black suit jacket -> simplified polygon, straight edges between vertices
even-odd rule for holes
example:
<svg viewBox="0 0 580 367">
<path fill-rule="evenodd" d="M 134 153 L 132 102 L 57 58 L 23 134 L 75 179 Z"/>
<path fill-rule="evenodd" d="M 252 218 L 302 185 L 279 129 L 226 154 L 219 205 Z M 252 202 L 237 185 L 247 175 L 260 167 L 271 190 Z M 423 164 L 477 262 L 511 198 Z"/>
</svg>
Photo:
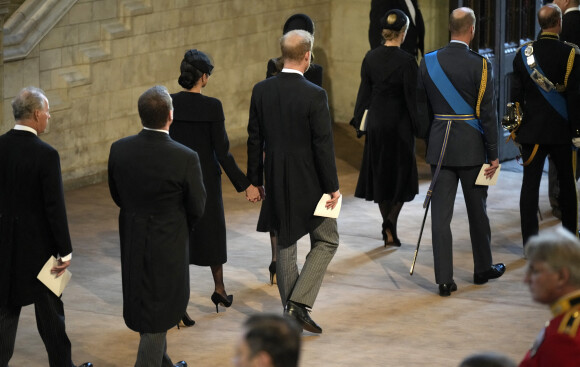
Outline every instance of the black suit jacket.
<svg viewBox="0 0 580 367">
<path fill-rule="evenodd" d="M 281 73 L 276 76 L 260 82 L 253 87 L 248 126 L 248 164 L 247 175 L 253 185 L 263 185 L 263 174 L 265 170 L 266 198 L 263 204 L 271 214 L 270 229 L 278 232 L 278 244 L 284 246 L 294 243 L 321 222 L 321 218 L 313 216 L 314 210 L 322 194 L 337 191 L 339 187 L 335 161 L 332 130 L 326 92 L 321 88 L 308 81 L 301 75 L 293 73 Z M 265 149 L 265 161 L 262 160 Z"/>
<path fill-rule="evenodd" d="M 524 64 L 522 56 L 523 46 L 516 54 L 513 63 L 513 74 L 511 86 L 511 97 L 514 102 L 519 102 L 523 109 L 523 121 L 518 131 L 516 140 L 523 144 L 571 144 L 572 137 L 580 135 L 580 71 L 578 53 L 574 57 L 574 62 L 567 80 L 566 91 L 560 94 L 567 100 L 568 120 L 567 122 L 548 102 L 542 95 L 537 86 L 532 80 Z M 559 41 L 557 34 L 547 33 L 542 33 L 537 41 L 532 44 L 536 63 L 540 66 L 545 75 L 552 83 L 564 85 L 566 72 L 571 53 L 575 53 L 574 48 L 566 43 Z"/>
<path fill-rule="evenodd" d="M 563 15 L 562 22 L 562 30 L 560 34 L 560 40 L 572 43 L 580 47 L 580 10 L 573 10 L 575 11 L 570 11 Z"/>
<path fill-rule="evenodd" d="M 450 81 L 461 96 L 475 111 L 482 77 L 483 59 L 487 66 L 487 73 L 486 86 L 480 108 L 480 122 L 483 129 L 483 134 L 478 130 L 464 122 L 456 121 L 451 125 L 449 138 L 443 162 L 447 166 L 470 166 L 479 165 L 498 158 L 497 142 L 498 138 L 498 123 L 495 102 L 493 76 L 490 62 L 463 44 L 453 42 L 439 50 L 437 55 L 440 65 Z M 421 61 L 419 82 L 426 91 L 430 111 L 435 114 L 454 114 L 454 112 L 437 88 L 427 71 L 424 58 Z M 433 120 L 431 124 L 428 143 L 426 161 L 431 164 L 437 164 L 445 134 L 446 122 Z"/>
<path fill-rule="evenodd" d="M 45 286 L 36 278 L 38 273 L 51 255 L 69 255 L 72 251 L 64 200 L 59 153 L 31 132 L 16 130 L 11 130 L 0 137 L 0 307 L 7 304 L 18 305 L 26 305 L 34 302 L 39 291 Z"/>
<path fill-rule="evenodd" d="M 405 39 L 400 48 L 417 57 L 419 50 L 424 56 L 424 44 L 425 28 L 424 21 L 416 0 L 411 0 L 415 9 L 415 23 L 411 18 L 410 13 L 405 0 L 372 0 L 371 3 L 369 31 L 368 36 L 371 50 L 385 43 L 382 37 L 382 27 L 379 20 L 391 9 L 398 9 L 404 12 L 409 18 L 409 28 Z"/>
<path fill-rule="evenodd" d="M 120 208 L 119 223 L 123 292 L 123 313 L 126 324 L 130 329 L 143 333 L 157 333 L 165 331 L 177 324 L 185 312 L 189 297 L 189 269 L 188 242 L 190 230 L 203 213 L 206 197 L 198 155 L 190 149 L 176 142 L 163 132 L 142 130 L 139 134 L 122 139 L 112 144 L 108 164 L 109 187 L 112 198 Z"/>
</svg>

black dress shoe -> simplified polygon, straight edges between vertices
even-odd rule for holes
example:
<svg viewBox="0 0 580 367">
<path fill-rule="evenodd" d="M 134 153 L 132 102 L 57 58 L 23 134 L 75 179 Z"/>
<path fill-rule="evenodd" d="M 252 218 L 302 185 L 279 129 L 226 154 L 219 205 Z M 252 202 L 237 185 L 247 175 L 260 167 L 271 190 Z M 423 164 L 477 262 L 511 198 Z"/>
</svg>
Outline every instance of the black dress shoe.
<svg viewBox="0 0 580 367">
<path fill-rule="evenodd" d="M 181 362 L 177 362 L 174 366 L 175 367 L 187 367 L 187 363 L 184 361 L 179 361 Z"/>
<path fill-rule="evenodd" d="M 501 277 L 504 273 L 506 269 L 505 265 L 502 262 L 497 264 L 493 264 L 490 269 L 480 273 L 474 273 L 474 283 L 479 285 L 487 283 L 487 281 L 491 279 L 495 279 Z"/>
<path fill-rule="evenodd" d="M 293 318 L 306 330 L 313 333 L 322 333 L 322 328 L 313 321 L 309 315 L 308 311 L 304 305 L 301 305 L 292 301 L 288 301 L 284 313 Z"/>
<path fill-rule="evenodd" d="M 453 292 L 457 290 L 457 286 L 455 282 L 453 281 L 450 283 L 439 284 L 439 292 L 440 296 L 444 297 L 452 295 L 451 294 L 451 292 Z"/>
<path fill-rule="evenodd" d="M 90 362 L 86 362 L 81 365 L 77 367 L 93 367 L 93 364 Z"/>
</svg>

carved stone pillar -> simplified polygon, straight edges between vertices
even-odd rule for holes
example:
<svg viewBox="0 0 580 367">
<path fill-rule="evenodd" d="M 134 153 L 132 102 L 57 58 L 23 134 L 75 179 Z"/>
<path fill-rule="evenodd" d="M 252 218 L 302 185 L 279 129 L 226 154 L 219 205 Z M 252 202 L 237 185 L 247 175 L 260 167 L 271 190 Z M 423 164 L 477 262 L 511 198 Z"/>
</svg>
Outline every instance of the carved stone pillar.
<svg viewBox="0 0 580 367">
<path fill-rule="evenodd" d="M 3 31 L 5 18 L 11 14 L 11 0 L 0 0 L 0 119 L 3 119 L 4 91 L 4 74 L 3 39 Z"/>
</svg>

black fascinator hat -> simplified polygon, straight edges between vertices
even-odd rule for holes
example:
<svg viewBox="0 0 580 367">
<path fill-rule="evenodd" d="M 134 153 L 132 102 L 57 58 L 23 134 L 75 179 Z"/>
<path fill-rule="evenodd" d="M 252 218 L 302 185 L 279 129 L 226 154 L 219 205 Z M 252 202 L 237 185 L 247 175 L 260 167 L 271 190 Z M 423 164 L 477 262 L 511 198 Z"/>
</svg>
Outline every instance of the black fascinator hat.
<svg viewBox="0 0 580 367">
<path fill-rule="evenodd" d="M 382 29 L 386 29 L 398 32 L 407 24 L 408 18 L 404 12 L 398 9 L 391 9 L 381 18 L 380 22 Z"/>
</svg>

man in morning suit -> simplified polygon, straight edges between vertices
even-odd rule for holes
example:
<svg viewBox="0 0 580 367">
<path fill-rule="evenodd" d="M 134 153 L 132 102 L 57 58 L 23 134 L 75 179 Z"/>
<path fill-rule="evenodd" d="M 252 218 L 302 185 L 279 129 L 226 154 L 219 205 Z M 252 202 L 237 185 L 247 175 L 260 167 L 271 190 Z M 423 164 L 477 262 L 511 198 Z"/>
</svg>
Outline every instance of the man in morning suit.
<svg viewBox="0 0 580 367">
<path fill-rule="evenodd" d="M 49 103 L 42 90 L 31 86 L 21 90 L 12 102 L 13 115 L 15 120 L 14 128 L 0 137 L 0 250 L 0 349 L 0 367 L 6 367 L 13 354 L 19 318 L 22 306 L 34 304 L 38 330 L 47 350 L 49 367 L 74 367 L 71 358 L 71 344 L 65 330 L 63 301 L 37 279 L 37 275 L 51 256 L 58 258 L 58 264 L 50 270 L 60 276 L 71 263 L 72 249 L 65 206 L 59 156 L 57 151 L 36 136 L 46 130 L 50 118 Z M 93 366 L 85 362 L 84 367 Z"/>
<path fill-rule="evenodd" d="M 369 16 L 370 20 L 368 34 L 369 43 L 372 49 L 385 44 L 382 35 L 383 28 L 381 20 L 389 10 L 398 9 L 404 12 L 410 20 L 405 39 L 400 47 L 417 58 L 420 50 L 421 55 L 424 55 L 424 45 L 425 27 L 422 15 L 418 5 L 417 0 L 371 0 L 371 8 Z"/>
<path fill-rule="evenodd" d="M 579 6 L 580 2 L 577 0 L 554 0 L 554 3 L 560 8 L 563 13 L 562 20 L 562 29 L 559 36 L 561 41 L 572 43 L 577 46 L 580 45 L 580 11 Z M 557 175 L 557 171 L 553 162 L 549 155 L 549 163 L 550 161 L 548 174 L 549 178 L 549 198 L 552 211 L 557 218 L 561 219 L 561 210 L 558 203 L 559 191 L 559 185 Z M 576 168 L 575 177 L 577 181 L 580 176 L 580 160 L 578 155 L 580 151 L 577 151 Z"/>
<path fill-rule="evenodd" d="M 189 234 L 197 220 L 202 216 L 206 197 L 198 154 L 169 138 L 169 127 L 173 119 L 172 99 L 165 87 L 155 86 L 141 95 L 137 104 L 143 128 L 139 134 L 122 139 L 112 144 L 108 164 L 109 187 L 112 198 L 120 208 L 119 223 L 123 293 L 123 314 L 126 325 L 131 329 L 140 333 L 141 337 L 135 366 L 153 366 L 170 367 L 174 365 L 167 354 L 166 331 L 177 324 L 185 313 L 190 294 L 189 281 Z M 188 366 L 182 360 L 174 366 Z"/>
<path fill-rule="evenodd" d="M 573 151 L 572 144 L 580 145 L 580 69 L 578 63 L 578 49 L 558 40 L 558 34 L 562 26 L 561 10 L 555 4 L 547 4 L 538 11 L 538 20 L 542 31 L 537 41 L 524 44 L 517 52 L 513 62 L 514 73 L 511 88 L 511 101 L 519 103 L 523 110 L 523 120 L 517 132 L 516 140 L 521 146 L 524 167 L 520 201 L 521 227 L 524 247 L 530 237 L 538 233 L 538 220 L 537 216 L 539 189 L 546 155 L 550 155 L 557 171 L 560 189 L 559 204 L 562 214 L 562 225 L 573 233 L 577 233 L 577 200 L 575 179 L 573 175 Z"/>
<path fill-rule="evenodd" d="M 429 109 L 433 114 L 427 150 L 426 161 L 430 164 L 433 176 L 432 191 L 432 232 L 435 278 L 441 296 L 447 296 L 458 288 L 453 278 L 452 234 L 450 226 L 458 183 L 460 180 L 468 215 L 469 228 L 474 261 L 474 284 L 483 284 L 502 275 L 506 269 L 504 264 L 492 264 L 490 225 L 486 210 L 487 186 L 474 185 L 482 164 L 489 162 L 490 166 L 485 170 L 486 177 L 491 178 L 499 165 L 497 142 L 497 120 L 491 64 L 485 58 L 469 49 L 469 44 L 473 38 L 475 30 L 475 16 L 471 8 L 458 8 L 451 13 L 449 24 L 451 40 L 446 47 L 428 54 L 421 60 L 419 86 L 424 87 L 428 98 Z"/>
<path fill-rule="evenodd" d="M 307 309 L 312 307 L 318 293 L 327 267 L 338 247 L 337 219 L 312 216 L 323 193 L 328 193 L 332 198 L 326 202 L 326 208 L 334 208 L 340 196 L 334 153 L 333 137 L 326 93 L 323 89 L 307 81 L 303 76 L 310 64 L 313 36 L 304 30 L 294 30 L 285 34 L 280 41 L 284 68 L 279 74 L 255 85 L 252 94 L 248 127 L 248 164 L 247 175 L 253 185 L 262 186 L 265 169 L 266 197 L 263 204 L 271 215 L 269 230 L 278 233 L 276 272 L 278 286 L 285 312 L 296 319 L 308 332 L 319 333 L 323 331 L 310 317 Z M 299 274 L 296 263 L 297 257 L 296 241 L 309 233 L 312 247 Z M 265 149 L 265 161 L 262 155 Z"/>
<path fill-rule="evenodd" d="M 570 233 L 560 228 L 556 231 L 543 233 L 531 237 L 525 248 L 528 264 L 524 281 L 529 287 L 533 300 L 541 304 L 549 305 L 553 318 L 545 326 L 520 364 L 519 367 L 576 367 L 580 365 L 580 263 L 580 240 Z M 544 323 L 539 319 L 538 324 Z"/>
</svg>

